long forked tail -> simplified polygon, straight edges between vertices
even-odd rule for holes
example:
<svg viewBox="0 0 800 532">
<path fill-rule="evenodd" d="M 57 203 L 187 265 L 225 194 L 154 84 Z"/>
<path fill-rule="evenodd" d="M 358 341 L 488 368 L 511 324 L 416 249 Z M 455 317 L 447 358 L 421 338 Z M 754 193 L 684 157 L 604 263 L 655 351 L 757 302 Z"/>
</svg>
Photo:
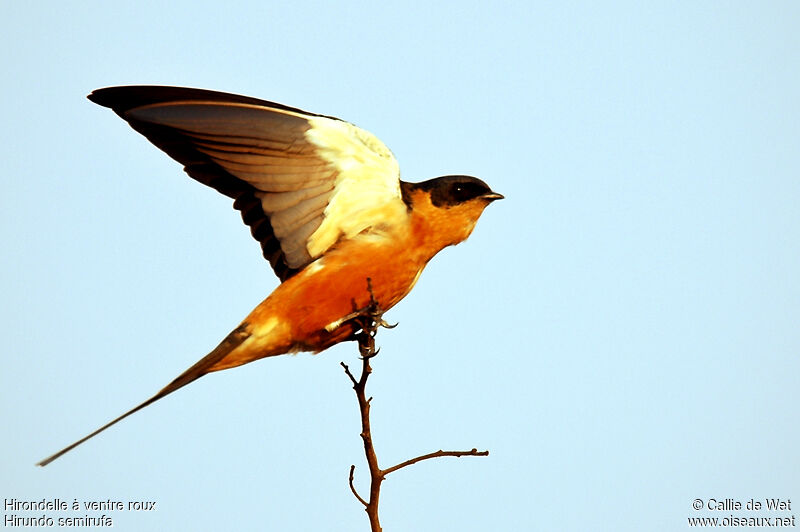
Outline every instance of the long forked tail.
<svg viewBox="0 0 800 532">
<path fill-rule="evenodd" d="M 248 323 L 243 323 L 232 332 L 211 352 L 175 379 L 152 397 L 104 425 L 98 429 L 54 454 L 37 463 L 37 466 L 44 467 L 71 450 L 129 416 L 190 383 L 209 372 L 210 368 L 243 342 L 250 334 L 246 331 Z"/>
</svg>

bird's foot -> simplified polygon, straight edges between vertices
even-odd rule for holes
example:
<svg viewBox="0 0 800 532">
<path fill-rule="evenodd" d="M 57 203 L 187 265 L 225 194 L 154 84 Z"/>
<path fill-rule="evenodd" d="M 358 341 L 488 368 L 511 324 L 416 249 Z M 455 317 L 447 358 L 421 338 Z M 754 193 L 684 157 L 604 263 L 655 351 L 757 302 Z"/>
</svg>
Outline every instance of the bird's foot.
<svg viewBox="0 0 800 532">
<path fill-rule="evenodd" d="M 361 330 L 366 331 L 374 331 L 369 334 L 373 334 L 378 327 L 383 327 L 389 329 L 395 328 L 399 323 L 391 324 L 383 319 L 384 312 L 375 298 L 372 287 L 371 279 L 367 277 L 367 289 L 370 295 L 370 302 L 364 307 L 357 309 L 343 317 L 325 326 L 325 330 L 330 333 L 345 323 L 352 320 L 356 320 Z M 355 301 L 353 305 L 355 308 Z"/>
</svg>

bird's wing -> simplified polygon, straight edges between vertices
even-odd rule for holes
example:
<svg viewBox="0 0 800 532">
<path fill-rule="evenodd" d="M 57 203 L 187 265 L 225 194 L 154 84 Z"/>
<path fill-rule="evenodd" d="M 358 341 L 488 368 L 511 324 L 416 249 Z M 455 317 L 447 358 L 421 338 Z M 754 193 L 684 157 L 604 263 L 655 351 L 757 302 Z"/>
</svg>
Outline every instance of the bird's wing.
<svg viewBox="0 0 800 532">
<path fill-rule="evenodd" d="M 400 191 L 398 163 L 389 149 L 372 134 L 344 121 L 249 97 L 196 89 L 150 86 L 127 86 L 98 89 L 88 96 L 90 100 L 113 110 L 154 144 L 183 165 L 191 177 L 234 199 L 234 204 L 278 276 L 283 281 L 320 256 L 340 239 L 351 237 L 367 229 L 391 223 L 404 209 Z"/>
</svg>

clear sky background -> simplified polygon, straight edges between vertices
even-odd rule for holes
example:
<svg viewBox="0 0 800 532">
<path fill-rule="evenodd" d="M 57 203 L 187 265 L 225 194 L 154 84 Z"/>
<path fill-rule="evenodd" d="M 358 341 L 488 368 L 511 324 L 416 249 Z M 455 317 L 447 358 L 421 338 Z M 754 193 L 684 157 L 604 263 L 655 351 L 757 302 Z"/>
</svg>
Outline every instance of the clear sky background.
<svg viewBox="0 0 800 532">
<path fill-rule="evenodd" d="M 156 512 L 112 512 L 118 530 L 368 530 L 365 514 L 346 486 L 349 466 L 356 463 L 356 484 L 365 491 L 366 477 L 355 396 L 338 362 L 356 363 L 356 345 L 262 361 L 205 378 L 148 408 L 42 470 L 33 464 L 148 397 L 210 350 L 278 283 L 228 199 L 186 177 L 181 168 L 110 112 L 84 98 L 94 88 L 123 84 L 171 84 L 248 94 L 349 120 L 379 136 L 395 152 L 407 181 L 453 173 L 478 175 L 508 198 L 489 207 L 469 241 L 434 258 L 410 296 L 386 316 L 401 326 L 381 333 L 369 391 L 373 397 L 373 433 L 382 466 L 438 449 L 490 449 L 490 457 L 430 460 L 391 475 L 384 484 L 380 511 L 385 531 L 584 530 L 684 530 L 690 516 L 789 516 L 799 512 L 694 511 L 693 499 L 800 499 L 800 359 L 800 8 L 796 2 L 335 2 L 9 2 L 0 3 L 0 155 L 3 189 L 0 199 L 0 333 L 4 366 L 0 376 L 0 494 L 4 499 L 156 500 Z"/>
</svg>

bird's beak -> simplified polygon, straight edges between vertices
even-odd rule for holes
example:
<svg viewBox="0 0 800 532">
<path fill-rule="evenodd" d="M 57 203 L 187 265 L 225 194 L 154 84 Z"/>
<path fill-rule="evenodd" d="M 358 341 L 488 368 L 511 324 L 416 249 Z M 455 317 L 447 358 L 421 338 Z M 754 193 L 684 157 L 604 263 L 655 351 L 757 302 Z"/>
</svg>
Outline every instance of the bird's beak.
<svg viewBox="0 0 800 532">
<path fill-rule="evenodd" d="M 495 192 L 491 192 L 485 194 L 481 196 L 480 197 L 489 201 L 504 199 L 504 195 Z"/>
</svg>

